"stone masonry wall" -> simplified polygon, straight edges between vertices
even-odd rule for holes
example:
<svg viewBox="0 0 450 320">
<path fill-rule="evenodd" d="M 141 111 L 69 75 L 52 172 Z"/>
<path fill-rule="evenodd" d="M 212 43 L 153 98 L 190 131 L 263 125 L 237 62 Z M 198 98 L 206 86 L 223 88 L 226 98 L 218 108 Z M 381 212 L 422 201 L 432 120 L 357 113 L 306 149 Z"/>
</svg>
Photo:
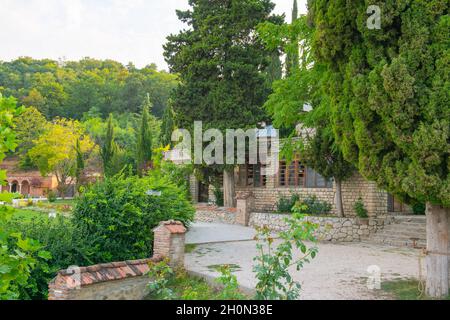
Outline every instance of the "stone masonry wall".
<svg viewBox="0 0 450 320">
<path fill-rule="evenodd" d="M 196 206 L 196 210 L 195 221 L 200 222 L 217 223 L 236 224 L 236 208 L 221 208 L 214 205 L 198 204 Z"/>
<path fill-rule="evenodd" d="M 383 228 L 385 224 L 392 223 L 391 218 L 384 217 L 372 218 L 368 220 L 367 224 L 359 223 L 357 218 L 318 217 L 306 217 L 306 220 L 319 225 L 316 235 L 320 241 L 343 242 L 351 242 L 360 241 L 365 238 Z M 287 226 L 285 219 L 290 215 L 283 214 L 261 213 L 251 213 L 249 226 L 256 227 L 268 226 L 272 230 L 277 232 L 286 230 Z"/>
<path fill-rule="evenodd" d="M 306 188 L 300 187 L 296 188 L 278 187 L 276 178 L 268 179 L 266 187 L 260 188 L 249 188 L 237 187 L 236 191 L 252 191 L 255 198 L 255 211 L 264 212 L 275 212 L 277 208 L 276 205 L 280 197 L 288 197 L 295 193 L 299 194 L 301 198 L 303 198 L 315 195 L 320 200 L 329 202 L 332 206 L 332 214 L 336 213 L 335 201 L 336 191 L 335 185 L 331 188 Z M 387 193 L 377 188 L 375 184 L 364 179 L 361 175 L 357 173 L 342 184 L 342 190 L 344 209 L 346 216 L 354 217 L 356 214 L 353 207 L 358 198 L 361 197 L 371 217 L 387 214 Z"/>
</svg>

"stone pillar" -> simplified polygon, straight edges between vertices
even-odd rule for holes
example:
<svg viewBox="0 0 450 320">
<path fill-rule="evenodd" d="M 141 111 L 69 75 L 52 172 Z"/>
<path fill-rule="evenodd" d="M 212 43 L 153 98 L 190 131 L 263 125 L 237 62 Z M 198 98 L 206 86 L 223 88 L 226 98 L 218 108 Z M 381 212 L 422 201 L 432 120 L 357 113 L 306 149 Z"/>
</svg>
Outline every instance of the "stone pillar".
<svg viewBox="0 0 450 320">
<path fill-rule="evenodd" d="M 18 192 L 21 194 L 22 192 L 22 182 L 21 182 L 18 184 L 19 188 Z"/>
<path fill-rule="evenodd" d="M 190 192 L 193 204 L 198 203 L 199 193 L 199 182 L 195 175 L 191 175 L 189 179 L 190 187 Z"/>
<path fill-rule="evenodd" d="M 237 208 L 236 223 L 244 226 L 248 226 L 249 224 L 250 215 L 254 208 L 254 197 L 252 192 L 246 191 L 242 191 L 244 192 L 238 192 L 236 197 L 237 201 Z"/>
<path fill-rule="evenodd" d="M 169 266 L 175 267 L 179 266 L 183 268 L 184 264 L 185 236 L 186 229 L 182 223 L 177 221 L 165 221 L 160 223 L 157 227 L 153 229 L 154 235 L 153 256 L 159 256 L 169 259 Z"/>
</svg>

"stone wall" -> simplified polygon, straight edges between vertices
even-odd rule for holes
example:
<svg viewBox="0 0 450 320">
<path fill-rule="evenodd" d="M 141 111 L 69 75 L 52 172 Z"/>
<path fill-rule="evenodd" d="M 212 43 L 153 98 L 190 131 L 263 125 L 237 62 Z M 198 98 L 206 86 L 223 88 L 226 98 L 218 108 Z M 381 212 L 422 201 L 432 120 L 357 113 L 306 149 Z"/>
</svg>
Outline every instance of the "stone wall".
<svg viewBox="0 0 450 320">
<path fill-rule="evenodd" d="M 336 191 L 335 185 L 331 188 L 308 188 L 300 187 L 294 188 L 282 187 L 278 187 L 276 177 L 271 177 L 267 182 L 266 187 L 258 188 L 250 188 L 236 187 L 236 191 L 251 191 L 255 198 L 255 211 L 264 212 L 275 212 L 277 208 L 277 203 L 280 197 L 289 197 L 294 193 L 299 194 L 301 198 L 309 197 L 314 195 L 320 200 L 329 202 L 332 206 L 332 214 L 336 213 L 335 201 Z M 387 193 L 378 189 L 374 183 L 366 180 L 359 174 L 356 174 L 342 184 L 342 191 L 344 208 L 346 216 L 356 216 L 353 206 L 360 196 L 362 198 L 368 212 L 371 217 L 387 214 Z"/>
<path fill-rule="evenodd" d="M 391 218 L 381 217 L 368 219 L 367 223 L 362 223 L 356 218 L 319 217 L 313 217 L 311 216 L 306 218 L 306 220 L 319 225 L 316 235 L 319 241 L 344 242 L 349 242 L 360 241 L 365 238 L 383 228 L 385 224 L 392 223 Z M 272 230 L 277 232 L 286 230 L 287 226 L 285 219 L 290 216 L 285 214 L 261 213 L 252 213 L 250 216 L 250 226 L 255 227 L 267 226 Z"/>
<path fill-rule="evenodd" d="M 237 208 L 228 208 L 218 207 L 214 205 L 198 204 L 196 206 L 196 210 L 195 221 L 200 222 L 217 223 L 236 224 L 236 214 Z"/>
<path fill-rule="evenodd" d="M 57 275 L 49 284 L 48 300 L 141 300 L 148 295 L 148 285 L 151 279 L 147 274 L 151 264 L 167 259 L 170 265 L 175 267 L 184 265 L 185 229 L 181 222 L 171 221 L 160 222 L 160 225 L 154 229 L 154 254 L 152 258 L 132 261 L 114 262 L 85 267 L 70 267 L 69 269 L 59 271 Z"/>
</svg>

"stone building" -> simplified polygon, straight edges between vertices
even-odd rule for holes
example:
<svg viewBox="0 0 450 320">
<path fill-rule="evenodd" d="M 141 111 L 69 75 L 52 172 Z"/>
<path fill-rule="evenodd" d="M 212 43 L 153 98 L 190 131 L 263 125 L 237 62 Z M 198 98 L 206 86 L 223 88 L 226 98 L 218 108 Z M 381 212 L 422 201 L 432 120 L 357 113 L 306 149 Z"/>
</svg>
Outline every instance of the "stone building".
<svg viewBox="0 0 450 320">
<path fill-rule="evenodd" d="M 43 177 L 38 170 L 27 171 L 18 169 L 17 163 L 19 162 L 14 158 L 6 158 L 0 166 L 0 169 L 6 170 L 7 176 L 6 185 L 0 185 L 0 192 L 6 192 L 19 193 L 27 197 L 45 197 L 49 190 L 56 190 L 58 184 L 55 176 L 51 175 Z"/>
<path fill-rule="evenodd" d="M 267 174 L 267 166 L 260 163 L 241 165 L 235 168 L 235 189 L 238 193 L 251 191 L 254 197 L 254 212 L 276 212 L 278 199 L 289 197 L 293 194 L 298 194 L 302 198 L 314 196 L 321 200 L 326 201 L 332 205 L 332 213 L 336 213 L 335 201 L 336 193 L 335 183 L 331 180 L 327 180 L 312 169 L 304 165 L 297 158 L 290 162 L 280 159 L 275 174 Z M 355 216 L 356 214 L 353 208 L 356 201 L 361 197 L 370 217 L 374 217 L 390 213 L 397 214 L 412 214 L 411 208 L 397 200 L 386 192 L 377 188 L 376 184 L 363 178 L 359 173 L 355 172 L 353 176 L 342 183 L 342 193 L 344 209 L 346 216 Z M 190 176 L 190 192 L 195 203 L 201 203 L 214 202 L 214 194 L 212 186 L 208 185 Z M 258 140 L 275 138 L 271 127 L 258 131 Z"/>
</svg>

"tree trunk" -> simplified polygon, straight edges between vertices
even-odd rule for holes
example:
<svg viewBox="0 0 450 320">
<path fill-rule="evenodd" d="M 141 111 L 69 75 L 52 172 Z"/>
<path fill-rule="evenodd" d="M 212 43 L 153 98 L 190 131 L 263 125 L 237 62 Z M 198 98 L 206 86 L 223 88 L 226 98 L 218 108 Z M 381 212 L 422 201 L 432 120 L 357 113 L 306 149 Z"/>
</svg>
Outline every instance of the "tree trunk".
<svg viewBox="0 0 450 320">
<path fill-rule="evenodd" d="M 336 190 L 336 194 L 335 203 L 338 217 L 344 217 L 344 211 L 342 197 L 342 181 L 338 179 L 335 179 Z"/>
<path fill-rule="evenodd" d="M 236 207 L 235 192 L 235 185 L 234 172 L 234 168 L 230 169 L 224 170 L 223 184 L 224 202 L 224 207 L 232 208 Z"/>
<path fill-rule="evenodd" d="M 427 220 L 426 233 L 427 231 L 427 245 L 426 268 L 427 275 L 426 282 L 426 291 L 428 296 L 436 298 L 444 297 L 449 294 L 449 220 L 450 209 L 428 203 L 426 212 Z"/>
</svg>

